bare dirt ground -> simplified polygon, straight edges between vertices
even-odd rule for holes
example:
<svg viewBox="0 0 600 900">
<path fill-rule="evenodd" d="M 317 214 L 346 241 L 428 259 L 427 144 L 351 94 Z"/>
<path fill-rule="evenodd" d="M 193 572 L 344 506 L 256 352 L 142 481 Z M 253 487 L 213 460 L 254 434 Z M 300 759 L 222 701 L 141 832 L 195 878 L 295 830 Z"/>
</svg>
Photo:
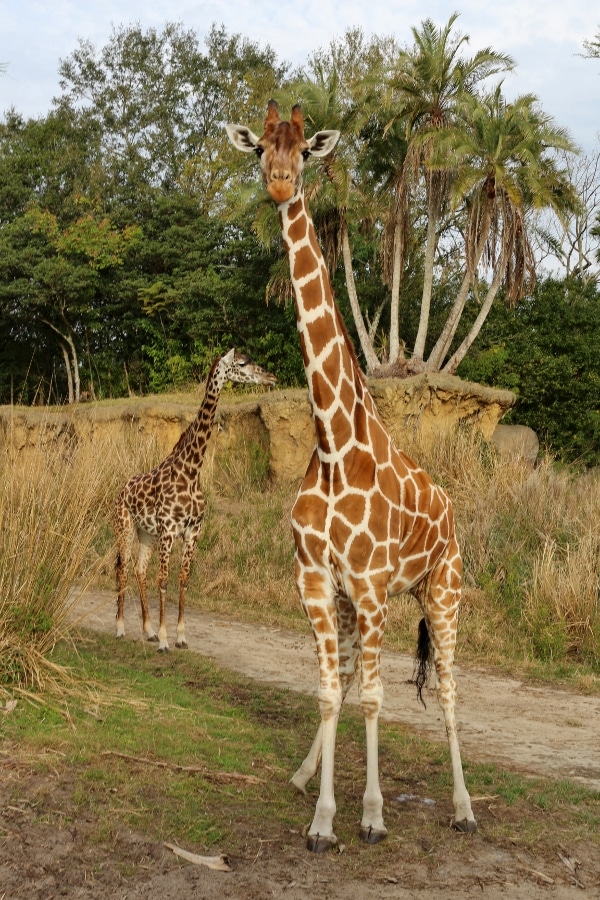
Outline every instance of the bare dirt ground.
<svg viewBox="0 0 600 900">
<path fill-rule="evenodd" d="M 4 757 L 0 764 L 0 900 L 65 897 L 77 899 L 100 897 L 158 900 L 162 898 L 260 900 L 271 897 L 384 900 L 388 898 L 454 898 L 470 896 L 513 898 L 565 898 L 600 895 L 600 854 L 594 844 L 562 847 L 559 838 L 553 852 L 537 858 L 507 840 L 500 845 L 485 839 L 485 826 L 474 836 L 457 836 L 457 850 L 432 865 L 431 860 L 402 858 L 401 839 L 397 867 L 380 872 L 372 863 L 369 873 L 357 871 L 354 880 L 340 880 L 336 853 L 316 857 L 307 853 L 297 839 L 277 847 L 263 844 L 254 856 L 235 861 L 232 873 L 217 872 L 180 862 L 163 846 L 131 832 L 120 835 L 119 845 L 92 845 L 85 839 L 94 824 L 76 819 L 68 829 L 46 826 L 27 797 L 51 793 L 53 805 L 69 807 L 69 783 L 63 778 L 52 785 L 36 783 L 39 776 L 20 770 Z M 600 700 L 455 667 L 462 756 L 472 761 L 490 761 L 525 775 L 567 779 L 600 791 L 600 758 L 598 747 Z M 198 652 L 247 677 L 309 694 L 316 694 L 317 666 L 312 637 L 269 628 L 251 626 L 189 610 L 186 616 L 186 635 L 191 652 Z M 414 686 L 407 684 L 412 674 L 412 658 L 385 652 L 382 663 L 385 719 L 403 724 L 440 743 L 445 741 L 443 719 L 432 692 L 425 710 L 416 701 Z M 113 592 L 96 592 L 87 594 L 79 606 L 87 627 L 111 633 L 114 628 L 115 608 Z M 138 603 L 132 600 L 126 604 L 126 632 L 128 639 L 141 637 Z M 18 776 L 22 785 L 23 804 L 8 803 L 1 782 Z M 116 852 L 121 862 L 128 857 L 136 875 L 128 877 L 114 867 Z M 175 640 L 175 611 L 170 610 L 170 644 Z M 348 702 L 358 702 L 354 688 Z"/>
</svg>

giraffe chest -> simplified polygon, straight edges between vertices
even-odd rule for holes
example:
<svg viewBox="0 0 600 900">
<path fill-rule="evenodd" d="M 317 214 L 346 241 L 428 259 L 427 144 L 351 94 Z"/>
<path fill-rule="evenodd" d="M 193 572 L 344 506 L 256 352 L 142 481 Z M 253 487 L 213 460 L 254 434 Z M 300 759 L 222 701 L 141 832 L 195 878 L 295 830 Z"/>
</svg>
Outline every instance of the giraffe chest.
<svg viewBox="0 0 600 900">
<path fill-rule="evenodd" d="M 446 504 L 445 493 L 428 479 L 418 486 L 418 480 L 400 479 L 396 470 L 390 466 L 376 466 L 369 486 L 360 488 L 349 484 L 347 476 L 337 478 L 324 470 L 318 462 L 311 464 L 292 511 L 292 521 L 296 545 L 296 557 L 299 568 L 320 570 L 339 591 L 351 597 L 357 583 L 367 582 L 385 586 L 389 595 L 405 592 L 424 579 L 443 553 L 452 532 L 452 522 Z"/>
</svg>

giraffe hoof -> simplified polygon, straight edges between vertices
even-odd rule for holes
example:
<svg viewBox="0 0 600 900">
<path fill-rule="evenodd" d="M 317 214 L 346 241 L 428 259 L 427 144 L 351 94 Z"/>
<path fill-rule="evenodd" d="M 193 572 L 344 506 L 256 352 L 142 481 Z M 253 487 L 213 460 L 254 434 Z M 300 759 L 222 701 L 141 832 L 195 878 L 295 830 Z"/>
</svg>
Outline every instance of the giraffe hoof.
<svg viewBox="0 0 600 900">
<path fill-rule="evenodd" d="M 147 638 L 148 643 L 149 642 L 158 642 L 159 640 L 157 633 L 149 636 Z"/>
<path fill-rule="evenodd" d="M 456 821 L 452 824 L 453 829 L 461 833 L 475 833 L 477 829 L 477 825 L 475 820 L 462 819 L 464 820 Z"/>
<path fill-rule="evenodd" d="M 158 653 L 165 654 L 169 652 L 169 646 L 167 645 L 165 646 L 159 646 L 157 650 Z"/>
<path fill-rule="evenodd" d="M 299 771 L 290 779 L 290 783 L 294 785 L 296 789 L 306 796 L 307 793 L 306 788 L 306 781 L 301 777 L 299 777 Z"/>
<path fill-rule="evenodd" d="M 187 641 L 183 640 L 175 643 L 176 648 L 181 649 L 188 649 L 188 646 Z"/>
<path fill-rule="evenodd" d="M 337 844 L 337 838 L 333 835 L 328 837 L 326 836 L 322 836 L 317 833 L 316 835 L 308 835 L 307 840 L 307 848 L 310 852 L 317 853 L 322 853 L 334 848 Z"/>
<path fill-rule="evenodd" d="M 371 844 L 375 844 L 385 839 L 387 835 L 387 829 L 377 830 L 370 826 L 367 827 L 361 827 L 359 834 L 361 840 L 366 843 Z"/>
</svg>

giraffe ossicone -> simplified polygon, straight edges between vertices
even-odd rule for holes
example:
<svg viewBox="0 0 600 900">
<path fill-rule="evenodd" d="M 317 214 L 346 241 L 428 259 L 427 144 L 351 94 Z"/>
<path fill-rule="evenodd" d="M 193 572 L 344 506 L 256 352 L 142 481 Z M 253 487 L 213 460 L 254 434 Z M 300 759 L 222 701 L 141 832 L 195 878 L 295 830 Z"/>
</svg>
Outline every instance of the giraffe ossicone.
<svg viewBox="0 0 600 900">
<path fill-rule="evenodd" d="M 124 603 L 134 536 L 138 537 L 139 547 L 134 569 L 139 589 L 143 632 L 148 640 L 158 642 L 158 651 L 169 650 L 166 623 L 166 599 L 170 556 L 175 538 L 182 537 L 183 547 L 179 578 L 179 607 L 176 646 L 181 649 L 187 648 L 184 619 L 186 594 L 192 558 L 204 516 L 205 502 L 200 482 L 201 470 L 221 390 L 227 382 L 272 386 L 277 381 L 274 376 L 233 348 L 214 361 L 208 376 L 203 400 L 196 417 L 183 433 L 166 459 L 149 472 L 131 477 L 117 496 L 114 512 L 114 528 L 117 546 L 116 573 L 118 594 L 117 598 L 116 637 L 121 639 L 125 635 Z M 160 605 L 158 634 L 154 631 L 149 614 L 146 574 L 153 548 L 157 545 L 159 555 L 158 585 Z"/>
<path fill-rule="evenodd" d="M 320 131 L 306 140 L 300 107 L 294 105 L 289 122 L 281 120 L 276 102 L 269 101 L 262 137 L 241 125 L 225 125 L 229 138 L 239 150 L 256 153 L 268 193 L 277 204 L 294 292 L 298 329 L 316 432 L 316 446 L 291 514 L 295 546 L 295 576 L 301 602 L 314 634 L 319 664 L 319 702 L 322 720 L 309 753 L 291 780 L 302 792 L 321 764 L 320 792 L 307 841 L 308 848 L 318 853 L 335 845 L 334 755 L 337 724 L 341 706 L 355 675 L 359 674 L 359 699 L 366 723 L 367 769 L 360 837 L 374 844 L 386 836 L 378 769 L 378 719 L 383 699 L 379 659 L 390 597 L 410 591 L 421 604 L 424 624 L 419 644 L 422 673 L 431 654 L 449 743 L 454 783 L 454 828 L 475 832 L 476 825 L 464 780 L 455 721 L 455 685 L 452 674 L 462 570 L 451 501 L 429 475 L 395 447 L 378 414 L 334 299 L 328 274 L 302 188 L 302 171 L 310 156 L 328 156 L 339 139 L 338 131 Z"/>
</svg>

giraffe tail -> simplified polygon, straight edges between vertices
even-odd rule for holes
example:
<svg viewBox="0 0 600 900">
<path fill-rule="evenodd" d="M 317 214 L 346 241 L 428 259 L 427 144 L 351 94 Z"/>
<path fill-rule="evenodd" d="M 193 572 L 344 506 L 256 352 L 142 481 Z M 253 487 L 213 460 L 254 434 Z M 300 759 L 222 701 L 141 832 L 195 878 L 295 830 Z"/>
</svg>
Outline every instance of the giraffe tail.
<svg viewBox="0 0 600 900">
<path fill-rule="evenodd" d="M 427 683 L 432 663 L 431 644 L 429 633 L 425 618 L 422 618 L 419 623 L 418 630 L 417 650 L 415 660 L 415 665 L 413 673 L 413 681 L 416 685 L 418 698 L 424 707 L 427 707 L 422 695 L 423 689 Z"/>
</svg>

